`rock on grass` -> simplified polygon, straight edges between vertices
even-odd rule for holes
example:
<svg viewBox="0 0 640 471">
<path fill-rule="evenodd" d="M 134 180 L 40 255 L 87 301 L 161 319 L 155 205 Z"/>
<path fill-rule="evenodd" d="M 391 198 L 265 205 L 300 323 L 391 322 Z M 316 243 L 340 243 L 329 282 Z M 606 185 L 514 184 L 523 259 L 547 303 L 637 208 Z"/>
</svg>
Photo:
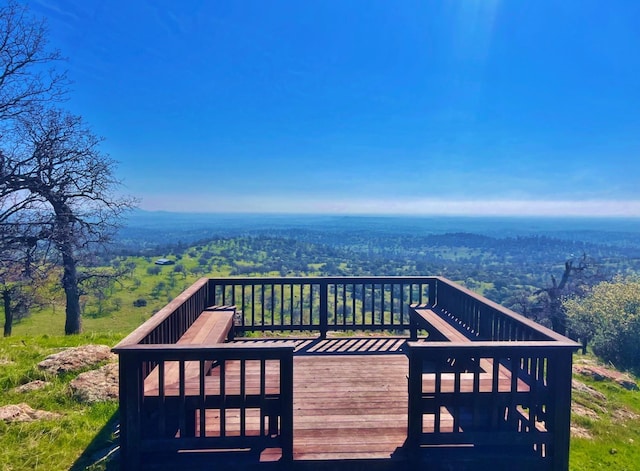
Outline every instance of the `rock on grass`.
<svg viewBox="0 0 640 471">
<path fill-rule="evenodd" d="M 58 418 L 61 414 L 39 410 L 35 410 L 25 403 L 19 404 L 12 404 L 0 407 L 0 420 L 7 422 L 29 422 L 42 419 L 49 420 Z"/>
<path fill-rule="evenodd" d="M 78 371 L 95 365 L 107 361 L 111 362 L 116 360 L 117 356 L 112 353 L 110 347 L 105 345 L 84 345 L 77 347 L 69 348 L 55 354 L 49 356 L 38 364 L 39 368 L 52 375 L 68 372 Z"/>
<path fill-rule="evenodd" d="M 608 380 L 614 382 L 628 390 L 638 390 L 639 388 L 633 379 L 628 375 L 605 367 L 589 364 L 578 364 L 574 365 L 574 372 L 590 377 L 597 381 L 601 381 Z"/>
<path fill-rule="evenodd" d="M 14 388 L 14 391 L 18 393 L 26 393 L 38 390 L 43 389 L 49 385 L 50 383 L 40 380 L 35 380 L 30 382 Z"/>
<path fill-rule="evenodd" d="M 118 399 L 118 364 L 110 363 L 98 369 L 82 373 L 69 384 L 74 396 L 81 402 L 91 403 Z"/>
</svg>

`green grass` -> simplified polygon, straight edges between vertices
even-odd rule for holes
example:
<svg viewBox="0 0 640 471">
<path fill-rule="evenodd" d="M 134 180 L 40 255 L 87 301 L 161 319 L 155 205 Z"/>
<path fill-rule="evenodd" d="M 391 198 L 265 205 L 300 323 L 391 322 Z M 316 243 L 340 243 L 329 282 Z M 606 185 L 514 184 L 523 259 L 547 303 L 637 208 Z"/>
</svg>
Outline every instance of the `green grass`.
<svg viewBox="0 0 640 471">
<path fill-rule="evenodd" d="M 42 420 L 30 423 L 10 423 L 0 422 L 0 467 L 3 471 L 34 470 L 83 470 L 96 459 L 93 455 L 99 450 L 108 446 L 112 438 L 112 429 L 117 411 L 117 402 L 108 402 L 89 405 L 80 404 L 70 393 L 68 383 L 80 373 L 70 373 L 58 376 L 48 376 L 37 368 L 37 363 L 49 355 L 63 348 L 89 343 L 113 345 L 120 337 L 104 334 L 61 337 L 37 336 L 18 336 L 0 339 L 0 407 L 9 404 L 26 403 L 33 408 L 58 413 L 60 418 L 53 420 Z M 50 383 L 45 389 L 24 393 L 15 392 L 14 388 L 34 380 L 45 380 Z"/>
<path fill-rule="evenodd" d="M 592 438 L 572 438 L 571 442 L 570 465 L 570 470 L 599 470 L 636 471 L 640 462 L 640 428 L 638 424 L 640 417 L 640 391 L 629 391 L 610 381 L 595 381 L 585 376 L 575 375 L 577 379 L 605 395 L 605 400 L 597 400 L 579 392 L 574 392 L 572 401 L 594 411 L 598 417 L 590 418 L 574 414 L 572 416 L 572 423 L 588 431 Z"/>
</svg>

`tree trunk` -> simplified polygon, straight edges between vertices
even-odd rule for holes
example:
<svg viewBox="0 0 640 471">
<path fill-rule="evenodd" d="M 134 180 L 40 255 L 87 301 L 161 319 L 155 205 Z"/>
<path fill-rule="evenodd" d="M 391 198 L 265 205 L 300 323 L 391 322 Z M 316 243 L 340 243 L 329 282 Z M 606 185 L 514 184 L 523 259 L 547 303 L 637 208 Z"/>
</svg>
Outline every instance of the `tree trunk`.
<svg viewBox="0 0 640 471">
<path fill-rule="evenodd" d="M 79 298 L 80 298 L 77 275 L 77 263 L 74 257 L 71 255 L 72 251 L 71 247 L 66 246 L 62 248 L 63 268 L 64 270 L 62 279 L 62 283 L 66 298 L 66 308 L 65 335 L 79 334 L 81 331 L 81 312 Z"/>
<path fill-rule="evenodd" d="M 8 337 L 12 335 L 13 312 L 11 306 L 11 296 L 10 291 L 5 289 L 2 294 L 3 299 L 4 303 L 5 321 L 4 326 L 4 337 Z"/>
</svg>

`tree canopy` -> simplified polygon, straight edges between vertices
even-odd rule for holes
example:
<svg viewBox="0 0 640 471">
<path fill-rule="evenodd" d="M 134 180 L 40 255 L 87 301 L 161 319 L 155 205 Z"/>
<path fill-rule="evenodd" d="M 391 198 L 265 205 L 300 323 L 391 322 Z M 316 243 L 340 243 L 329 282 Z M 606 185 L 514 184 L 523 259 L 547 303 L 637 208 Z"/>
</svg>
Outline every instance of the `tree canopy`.
<svg viewBox="0 0 640 471">
<path fill-rule="evenodd" d="M 604 360 L 612 363 L 619 368 L 631 369 L 640 372 L 640 298 L 640 278 L 636 277 L 623 278 L 619 277 L 611 281 L 602 282 L 595 286 L 587 297 L 569 299 L 564 303 L 570 328 L 584 343 L 590 342 L 594 352 Z"/>
</svg>

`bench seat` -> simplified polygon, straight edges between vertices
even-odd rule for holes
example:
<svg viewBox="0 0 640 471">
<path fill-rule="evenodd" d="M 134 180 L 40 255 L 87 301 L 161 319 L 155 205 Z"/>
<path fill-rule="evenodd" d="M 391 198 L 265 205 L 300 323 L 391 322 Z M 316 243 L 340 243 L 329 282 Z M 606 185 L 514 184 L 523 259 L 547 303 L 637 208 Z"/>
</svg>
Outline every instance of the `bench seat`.
<svg viewBox="0 0 640 471">
<path fill-rule="evenodd" d="M 213 345 L 221 343 L 233 338 L 234 319 L 236 311 L 234 306 L 213 306 L 204 310 L 175 344 L 188 346 L 203 345 Z M 164 365 L 164 388 L 166 394 L 174 394 L 179 388 L 180 363 L 176 361 L 167 361 Z M 157 395 L 159 387 L 159 366 L 156 366 L 145 379 L 145 395 Z M 185 366 L 185 381 L 197 380 L 200 374 L 198 361 L 186 361 Z M 205 365 L 205 376 L 210 373 L 213 363 L 208 361 Z"/>
<path fill-rule="evenodd" d="M 414 319 L 418 324 L 427 325 L 427 330 L 431 336 L 438 337 L 437 340 L 445 340 L 453 342 L 469 342 L 473 340 L 469 335 L 464 333 L 461 329 L 449 322 L 431 308 L 423 305 L 411 305 L 411 309 L 414 314 Z"/>
</svg>

